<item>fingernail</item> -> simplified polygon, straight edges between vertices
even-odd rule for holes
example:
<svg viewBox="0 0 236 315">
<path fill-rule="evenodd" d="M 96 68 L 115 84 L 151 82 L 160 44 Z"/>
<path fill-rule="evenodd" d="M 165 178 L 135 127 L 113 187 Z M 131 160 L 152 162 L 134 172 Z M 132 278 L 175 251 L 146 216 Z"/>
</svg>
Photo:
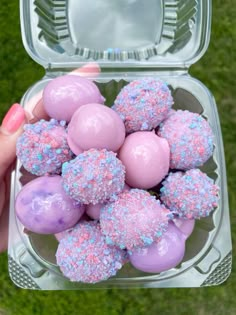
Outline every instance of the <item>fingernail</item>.
<svg viewBox="0 0 236 315">
<path fill-rule="evenodd" d="M 1 132 L 5 133 L 6 135 L 10 135 L 15 133 L 22 125 L 25 120 L 25 114 L 24 110 L 20 105 L 16 103 L 17 104 L 13 104 L 5 116 L 2 122 L 1 128 Z"/>
</svg>

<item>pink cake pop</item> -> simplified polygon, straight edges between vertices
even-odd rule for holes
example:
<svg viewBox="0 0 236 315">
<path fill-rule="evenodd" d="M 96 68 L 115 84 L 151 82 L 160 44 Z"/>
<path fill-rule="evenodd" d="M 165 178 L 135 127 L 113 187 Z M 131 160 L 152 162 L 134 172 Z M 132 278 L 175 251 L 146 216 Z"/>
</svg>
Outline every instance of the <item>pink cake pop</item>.
<svg viewBox="0 0 236 315">
<path fill-rule="evenodd" d="M 125 173 L 125 169 L 120 160 L 117 158 L 115 153 L 104 149 L 102 150 L 90 149 L 77 156 L 74 160 L 64 163 L 62 168 L 63 186 L 67 194 L 71 196 L 74 199 L 79 201 L 84 204 L 91 204 L 103 203 L 112 199 L 123 190 L 124 186 Z"/>
<path fill-rule="evenodd" d="M 74 75 L 65 75 L 56 78 L 50 81 L 45 88 L 43 94 L 43 104 L 46 111 L 49 116 L 56 119 L 61 120 L 65 120 L 69 122 L 73 114 L 80 106 L 91 103 L 103 103 L 104 99 L 100 93 L 98 88 L 93 82 L 86 78 Z"/>
<path fill-rule="evenodd" d="M 49 121 L 41 120 L 34 124 L 26 124 L 24 127 L 24 132 L 18 139 L 16 149 L 17 156 L 26 170 L 35 175 L 58 174 L 61 172 L 61 167 L 64 162 L 68 161 L 72 158 L 73 154 L 68 145 L 67 140 L 67 135 L 65 125 L 65 121 L 56 121 L 54 118 Z"/>
<path fill-rule="evenodd" d="M 111 245 L 116 245 L 123 249 L 125 248 L 130 249 L 151 245 L 155 240 L 160 239 L 167 228 L 170 211 L 163 207 L 157 199 L 144 190 L 134 189 L 129 190 L 118 195 L 116 202 L 108 203 L 101 209 L 100 220 L 102 231 L 106 237 L 107 243 Z"/>
<path fill-rule="evenodd" d="M 78 155 L 82 151 L 88 150 L 92 148 L 99 149 L 106 149 L 110 151 L 116 151 L 120 148 L 124 141 L 125 137 L 125 127 L 121 119 L 115 111 L 104 105 L 98 104 L 88 104 L 81 107 L 74 113 L 70 122 L 68 126 L 68 142 L 71 149 L 74 153 Z"/>
<path fill-rule="evenodd" d="M 175 169 L 186 170 L 198 167 L 204 164 L 213 154 L 213 133 L 209 124 L 203 117 L 198 114 L 187 111 L 177 110 L 176 112 L 172 112 L 165 121 L 164 120 L 161 124 L 157 135 L 164 138 L 168 141 L 170 148 L 170 168 Z"/>
<path fill-rule="evenodd" d="M 15 210 L 18 218 L 24 226 L 27 229 L 33 232 L 41 234 L 55 234 L 66 230 L 76 224 L 84 212 L 84 206 L 67 196 L 62 187 L 62 180 L 60 176 L 56 175 L 54 176 L 42 176 L 30 182 L 24 186 L 18 194 L 15 203 Z"/>
<path fill-rule="evenodd" d="M 195 224 L 195 220 L 194 219 L 190 220 L 186 219 L 174 218 L 173 221 L 174 223 L 183 234 L 188 238 L 192 233 L 194 229 Z"/>
<path fill-rule="evenodd" d="M 112 276 L 116 275 L 117 271 L 121 268 L 126 261 L 126 252 L 114 246 L 110 246 L 106 244 L 104 235 L 101 232 L 100 225 L 95 221 L 90 222 L 82 222 L 75 226 L 70 232 L 65 234 L 65 235 L 60 241 L 56 254 L 57 263 L 64 275 L 72 281 L 88 283 L 94 283 L 105 280 Z"/>
<path fill-rule="evenodd" d="M 138 188 L 147 189 L 156 186 L 167 174 L 169 169 L 169 165 L 170 153 L 169 146 L 166 140 L 161 138 L 157 136 L 152 132 L 145 131 L 134 133 L 128 136 L 125 141 L 119 152 L 118 156 L 124 165 L 126 169 L 126 180 L 127 184 L 133 187 Z"/>
<path fill-rule="evenodd" d="M 177 266 L 182 260 L 184 256 L 185 252 L 185 243 L 186 237 L 174 224 L 170 222 L 167 230 L 163 236 L 160 240 L 156 241 L 148 247 L 140 248 L 130 251 L 129 254 L 130 262 L 135 268 L 145 272 L 152 273 L 159 273 L 168 270 Z"/>
</svg>

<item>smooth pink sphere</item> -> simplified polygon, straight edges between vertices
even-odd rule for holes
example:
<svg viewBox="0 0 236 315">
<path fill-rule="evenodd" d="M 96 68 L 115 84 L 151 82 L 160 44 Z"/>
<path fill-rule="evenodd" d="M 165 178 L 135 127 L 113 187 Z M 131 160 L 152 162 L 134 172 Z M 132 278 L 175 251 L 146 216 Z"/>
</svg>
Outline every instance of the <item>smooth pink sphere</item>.
<svg viewBox="0 0 236 315">
<path fill-rule="evenodd" d="M 191 235 L 194 229 L 195 224 L 195 220 L 193 219 L 184 219 L 176 218 L 174 219 L 173 220 L 174 224 L 180 229 L 182 233 L 186 235 L 187 238 Z"/>
<path fill-rule="evenodd" d="M 104 103 L 104 99 L 95 83 L 88 79 L 83 77 L 72 75 L 65 75 L 56 78 L 50 81 L 45 88 L 43 92 L 43 102 L 44 108 L 48 115 L 53 118 L 59 120 L 66 120 L 68 123 L 74 113 L 80 106 L 91 103 Z"/>
<path fill-rule="evenodd" d="M 126 138 L 124 143 L 119 152 L 118 157 L 122 162 L 126 169 L 126 183 L 132 187 L 146 189 L 156 186 L 167 175 L 169 168 L 170 155 L 170 151 L 168 143 L 165 139 L 159 137 L 152 132 L 146 131 L 139 131 L 141 132 L 136 132 L 130 135 Z"/>
<path fill-rule="evenodd" d="M 168 270 L 177 266 L 182 260 L 184 256 L 185 252 L 185 244 L 186 236 L 170 221 L 167 231 L 164 233 L 162 238 L 148 247 L 137 249 L 131 252 L 129 257 L 132 265 L 137 269 L 145 272 L 154 273 L 159 273 Z"/>
<path fill-rule="evenodd" d="M 125 139 L 125 127 L 123 122 L 119 116 L 115 111 L 104 105 L 94 103 L 85 105 L 78 109 L 74 114 L 68 126 L 68 142 L 71 149 L 74 153 L 78 155 L 82 151 L 88 150 L 92 148 L 97 149 L 105 149 L 116 152 L 120 148 L 123 143 Z"/>
</svg>

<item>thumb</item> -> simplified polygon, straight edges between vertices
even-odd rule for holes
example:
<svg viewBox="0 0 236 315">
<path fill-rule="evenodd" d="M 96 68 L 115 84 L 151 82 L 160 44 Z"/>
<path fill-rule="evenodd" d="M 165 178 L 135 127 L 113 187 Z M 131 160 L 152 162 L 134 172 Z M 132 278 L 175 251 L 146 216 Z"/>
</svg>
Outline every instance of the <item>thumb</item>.
<svg viewBox="0 0 236 315">
<path fill-rule="evenodd" d="M 19 136 L 23 130 L 23 126 L 26 121 L 25 110 L 18 104 L 13 104 L 9 110 L 3 120 L 0 129 L 0 180 L 2 178 L 10 165 L 11 165 L 15 158 L 16 150 L 16 143 Z"/>
</svg>

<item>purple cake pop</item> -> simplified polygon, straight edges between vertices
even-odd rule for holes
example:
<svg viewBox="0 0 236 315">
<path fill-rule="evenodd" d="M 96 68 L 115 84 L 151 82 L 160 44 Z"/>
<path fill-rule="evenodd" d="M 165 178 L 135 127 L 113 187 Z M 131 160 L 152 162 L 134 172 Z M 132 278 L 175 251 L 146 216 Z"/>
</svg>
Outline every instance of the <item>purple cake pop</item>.
<svg viewBox="0 0 236 315">
<path fill-rule="evenodd" d="M 106 150 L 91 149 L 78 155 L 75 159 L 63 164 L 62 170 L 63 186 L 67 194 L 84 204 L 93 204 L 102 203 L 107 201 L 114 197 L 123 190 L 124 186 L 125 173 L 125 169 L 120 160 L 116 158 L 116 154 Z"/>
<path fill-rule="evenodd" d="M 110 246 L 106 244 L 105 238 L 101 232 L 99 223 L 93 221 L 91 222 L 82 222 L 75 226 L 73 230 L 65 234 L 63 238 L 60 241 L 56 254 L 57 263 L 64 275 L 72 281 L 88 283 L 96 283 L 107 279 L 112 276 L 116 275 L 117 271 L 121 268 L 126 261 L 126 252 L 114 246 Z"/>
<path fill-rule="evenodd" d="M 166 83 L 165 83 L 159 79 L 149 78 L 139 80 L 135 80 L 130 83 L 121 90 L 116 99 L 113 108 L 120 116 L 122 119 L 124 121 L 127 133 L 143 130 L 151 130 L 159 125 L 161 121 L 165 119 L 173 103 L 173 99 L 170 91 Z"/>
<path fill-rule="evenodd" d="M 17 195 L 15 203 L 15 208 L 16 214 L 21 223 L 30 231 L 41 234 L 55 234 L 66 230 L 76 224 L 84 212 L 84 206 L 73 200 L 64 192 L 62 185 L 62 178 L 57 175 L 53 176 L 44 176 L 37 178 L 25 185 Z"/>
<path fill-rule="evenodd" d="M 166 231 L 168 224 L 168 218 L 170 211 L 163 207 L 157 199 L 144 190 L 134 189 L 130 189 L 132 190 L 121 193 L 118 197 L 116 201 L 112 203 L 108 203 L 101 209 L 100 220 L 102 231 L 106 237 L 107 243 L 109 244 L 118 246 L 123 249 L 125 248 L 130 249 L 151 245 L 156 240 L 161 238 L 163 233 Z"/>
<path fill-rule="evenodd" d="M 186 219 L 174 218 L 173 221 L 174 223 L 183 234 L 188 238 L 192 233 L 194 229 L 195 224 L 195 220 L 193 219 L 189 219 L 191 220 Z"/>
<path fill-rule="evenodd" d="M 169 175 L 163 183 L 163 186 L 160 191 L 160 198 L 165 205 L 175 214 L 177 214 L 179 218 L 193 219 L 197 219 L 208 216 L 213 209 L 217 207 L 218 203 L 219 195 L 219 187 L 216 185 L 214 185 L 214 181 L 205 174 L 198 169 L 193 169 L 185 172 L 181 172 L 171 173 Z"/>
<path fill-rule="evenodd" d="M 18 139 L 16 147 L 16 152 L 17 156 L 26 170 L 33 174 L 38 176 L 48 174 L 60 174 L 62 164 L 72 158 L 73 154 L 70 149 L 67 142 L 67 136 L 65 126 L 65 121 L 58 122 L 54 118 L 49 121 L 41 120 L 34 124 L 26 124 L 24 127 L 24 132 Z"/>
<path fill-rule="evenodd" d="M 195 168 L 204 164 L 213 154 L 213 134 L 208 122 L 198 114 L 187 111 L 179 110 L 171 113 L 165 121 L 161 123 L 158 133 L 159 136 L 164 138 L 168 141 L 170 148 L 170 168 L 184 170 Z"/>
<path fill-rule="evenodd" d="M 70 121 L 73 114 L 80 106 L 85 105 L 91 103 L 99 103 L 103 104 L 104 100 L 98 88 L 93 82 L 86 78 L 73 75 L 65 75 L 56 78 L 50 81 L 45 88 L 43 94 L 43 102 L 45 110 L 50 117 L 60 120 L 65 120 L 68 122 Z"/>
<path fill-rule="evenodd" d="M 170 222 L 167 230 L 163 236 L 160 240 L 156 241 L 148 247 L 140 248 L 129 252 L 129 258 L 131 263 L 135 268 L 145 272 L 152 273 L 159 273 L 168 270 L 177 266 L 182 260 L 184 256 L 185 252 L 185 244 L 186 236 L 171 222 Z"/>
</svg>

